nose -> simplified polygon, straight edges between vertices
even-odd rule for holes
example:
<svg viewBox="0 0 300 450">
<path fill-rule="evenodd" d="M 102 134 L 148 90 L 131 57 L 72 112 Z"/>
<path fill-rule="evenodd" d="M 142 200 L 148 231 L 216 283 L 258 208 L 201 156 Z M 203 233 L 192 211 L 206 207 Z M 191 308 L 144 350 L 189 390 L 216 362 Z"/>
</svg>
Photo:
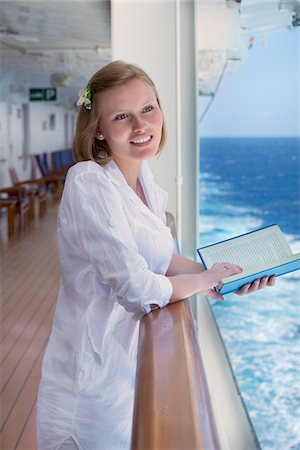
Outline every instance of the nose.
<svg viewBox="0 0 300 450">
<path fill-rule="evenodd" d="M 147 127 L 147 125 L 145 121 L 142 117 L 138 116 L 136 116 L 135 118 L 134 116 L 132 127 L 134 132 L 137 133 L 143 133 L 146 131 Z"/>
</svg>

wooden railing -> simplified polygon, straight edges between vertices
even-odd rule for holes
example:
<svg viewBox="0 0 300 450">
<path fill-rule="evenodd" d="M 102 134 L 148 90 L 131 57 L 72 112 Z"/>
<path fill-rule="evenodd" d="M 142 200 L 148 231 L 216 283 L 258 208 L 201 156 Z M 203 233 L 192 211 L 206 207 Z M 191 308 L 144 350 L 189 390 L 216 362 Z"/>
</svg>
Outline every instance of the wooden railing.
<svg viewBox="0 0 300 450">
<path fill-rule="evenodd" d="M 146 315 L 141 321 L 139 343 L 132 439 L 132 449 L 137 450 L 143 449 L 152 450 L 219 450 L 220 446 L 213 417 L 206 377 L 189 304 L 187 300 L 183 300 Z"/>
</svg>

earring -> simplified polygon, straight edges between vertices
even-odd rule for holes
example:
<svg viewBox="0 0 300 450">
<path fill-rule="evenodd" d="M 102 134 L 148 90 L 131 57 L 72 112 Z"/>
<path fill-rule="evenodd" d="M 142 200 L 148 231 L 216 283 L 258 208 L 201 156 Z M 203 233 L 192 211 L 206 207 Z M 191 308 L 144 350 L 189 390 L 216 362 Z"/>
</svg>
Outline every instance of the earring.
<svg viewBox="0 0 300 450">
<path fill-rule="evenodd" d="M 105 139 L 103 135 L 100 133 L 99 132 L 96 136 L 97 139 L 100 140 L 104 140 Z"/>
</svg>

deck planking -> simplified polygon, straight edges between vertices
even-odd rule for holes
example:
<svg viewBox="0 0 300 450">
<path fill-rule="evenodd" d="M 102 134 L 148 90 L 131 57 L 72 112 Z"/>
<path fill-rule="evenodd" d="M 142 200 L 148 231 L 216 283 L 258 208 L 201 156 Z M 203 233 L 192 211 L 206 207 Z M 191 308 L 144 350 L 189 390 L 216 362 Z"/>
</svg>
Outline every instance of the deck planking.
<svg viewBox="0 0 300 450">
<path fill-rule="evenodd" d="M 36 450 L 36 440 L 35 418 L 36 410 L 36 397 L 40 376 L 41 364 L 51 327 L 54 311 L 60 275 L 56 236 L 57 203 L 50 201 L 47 214 L 42 218 L 34 222 L 26 232 L 8 241 L 2 238 L 1 247 L 1 307 L 0 360 L 1 380 L 0 393 L 1 411 L 0 426 L 1 450 Z"/>
</svg>

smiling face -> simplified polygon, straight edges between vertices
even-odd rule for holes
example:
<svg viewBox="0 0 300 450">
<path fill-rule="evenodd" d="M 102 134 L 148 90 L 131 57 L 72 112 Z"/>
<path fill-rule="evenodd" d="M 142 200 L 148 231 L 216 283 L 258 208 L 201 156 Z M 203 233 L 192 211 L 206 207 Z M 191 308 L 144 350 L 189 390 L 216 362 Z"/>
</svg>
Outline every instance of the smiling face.
<svg viewBox="0 0 300 450">
<path fill-rule="evenodd" d="M 98 99 L 100 118 L 98 126 L 98 130 L 104 137 L 111 151 L 113 158 L 117 164 L 123 166 L 134 162 L 139 163 L 156 155 L 161 140 L 163 120 L 163 116 L 155 95 L 154 88 L 144 80 L 137 78 L 133 78 L 122 85 L 108 89 L 100 93 Z"/>
</svg>

